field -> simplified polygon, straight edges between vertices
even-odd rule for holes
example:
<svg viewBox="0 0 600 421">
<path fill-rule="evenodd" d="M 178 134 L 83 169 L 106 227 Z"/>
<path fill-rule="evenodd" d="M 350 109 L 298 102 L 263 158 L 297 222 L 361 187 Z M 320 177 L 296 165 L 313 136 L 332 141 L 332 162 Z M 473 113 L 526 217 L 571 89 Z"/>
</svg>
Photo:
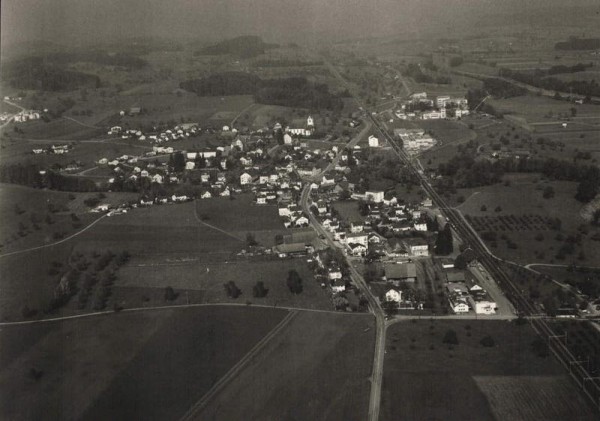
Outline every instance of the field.
<svg viewBox="0 0 600 421">
<path fill-rule="evenodd" d="M 76 419 L 97 420 L 154 419 L 159 420 L 178 419 L 227 371 L 282 319 L 286 312 L 272 309 L 217 307 L 204 307 L 146 312 L 126 313 L 39 325 L 3 327 L 0 336 L 3 348 L 0 372 L 0 388 L 4 391 L 0 400 L 0 418 L 5 419 Z M 35 377 L 29 373 L 32 368 L 40 375 Z"/>
<path fill-rule="evenodd" d="M 531 344 L 536 337 L 530 328 L 503 321 L 459 321 L 421 320 L 413 323 L 403 322 L 391 326 L 388 331 L 382 400 L 381 420 L 409 419 L 414 420 L 444 419 L 448 421 L 466 420 L 522 419 L 526 420 L 561 419 L 595 420 L 594 414 L 557 362 L 550 357 L 538 357 L 531 349 Z M 524 394 L 518 400 L 523 407 L 515 405 L 515 400 L 510 399 L 513 386 L 532 398 L 537 397 L 547 399 L 540 403 L 523 400 Z M 455 330 L 459 344 L 452 346 L 442 343 L 447 330 Z M 490 336 L 496 345 L 490 347 L 481 346 L 480 340 L 486 336 Z M 515 418 L 503 416 L 518 409 L 523 414 L 527 414 L 527 418 Z"/>
<path fill-rule="evenodd" d="M 348 223 L 355 221 L 362 221 L 366 218 L 360 214 L 358 207 L 358 202 L 354 200 L 349 200 L 345 201 L 337 201 L 333 203 L 333 207 L 339 214 L 342 219 Z"/>
<path fill-rule="evenodd" d="M 83 202 L 88 198 L 96 196 L 92 193 L 79 193 L 71 194 L 63 192 L 35 189 L 16 185 L 0 184 L 0 223 L 2 227 L 0 234 L 0 252 L 5 253 L 42 245 L 57 241 L 74 233 L 98 218 L 99 214 L 89 214 L 89 208 Z M 137 198 L 138 194 L 126 193 L 106 193 L 100 202 L 115 205 Z"/>
<path fill-rule="evenodd" d="M 492 99 L 488 100 L 489 104 L 493 106 L 498 112 L 514 114 L 524 117 L 528 122 L 532 123 L 542 121 L 551 121 L 556 119 L 560 116 L 571 117 L 571 108 L 575 108 L 577 117 L 594 117 L 598 118 L 598 107 L 590 104 L 584 104 L 580 105 L 565 101 L 561 101 L 546 97 L 529 95 L 515 97 L 506 99 Z"/>
<path fill-rule="evenodd" d="M 185 291 L 191 295 L 181 294 L 172 304 L 185 304 L 187 299 L 193 302 L 211 303 L 228 302 L 248 303 L 275 306 L 285 306 L 329 310 L 333 308 L 328 296 L 315 280 L 305 261 L 301 259 L 285 259 L 273 258 L 276 260 L 252 259 L 244 260 L 233 257 L 226 261 L 212 262 L 182 262 L 172 263 L 164 262 L 153 264 L 146 260 L 142 263 L 135 259 L 119 270 L 114 293 L 116 297 L 124 297 L 124 301 L 119 301 L 126 307 L 140 303 L 141 291 L 145 294 L 148 289 L 155 289 L 162 294 L 166 286 L 171 286 L 177 291 Z M 296 295 L 291 293 L 285 283 L 290 270 L 296 270 L 302 279 L 303 293 Z M 242 292 L 238 298 L 234 299 L 226 295 L 223 284 L 232 280 Z M 267 297 L 259 298 L 253 296 L 253 286 L 260 280 L 268 290 Z M 127 294 L 131 288 L 136 294 Z"/>
<path fill-rule="evenodd" d="M 205 407 L 196 420 L 239 420 L 243 419 L 262 420 L 363 420 L 367 418 L 374 333 L 374 325 L 372 317 L 361 315 L 326 314 L 299 312 L 283 332 L 272 340 L 269 344 L 243 372 Z"/>
<path fill-rule="evenodd" d="M 469 217 L 480 234 L 491 231 L 496 233 L 497 238 L 483 236 L 494 253 L 513 261 L 524 264 L 537 262 L 572 263 L 583 265 L 597 262 L 600 257 L 596 243 L 591 238 L 597 230 L 589 226 L 580 214 L 582 205 L 574 199 L 577 185 L 575 182 L 555 181 L 542 181 L 540 175 L 530 174 L 512 174 L 504 177 L 511 182 L 509 187 L 502 184 L 470 189 L 460 189 L 458 194 L 466 200 L 457 207 L 464 215 Z M 543 198 L 543 188 L 550 186 L 555 190 L 555 196 L 547 199 Z M 559 231 L 551 224 L 558 219 L 562 222 Z M 566 243 L 574 243 L 571 251 L 564 252 Z"/>
</svg>

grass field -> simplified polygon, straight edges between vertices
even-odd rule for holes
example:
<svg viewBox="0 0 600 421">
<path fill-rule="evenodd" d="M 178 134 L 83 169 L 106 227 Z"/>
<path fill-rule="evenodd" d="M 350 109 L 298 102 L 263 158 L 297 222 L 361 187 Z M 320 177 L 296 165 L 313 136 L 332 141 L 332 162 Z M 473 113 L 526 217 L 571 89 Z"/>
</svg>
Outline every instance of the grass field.
<svg viewBox="0 0 600 421">
<path fill-rule="evenodd" d="M 300 312 L 291 322 L 283 333 L 274 338 L 260 355 L 199 414 L 197 420 L 239 420 L 243 419 L 262 420 L 363 420 L 367 418 L 370 384 L 368 380 L 371 370 L 374 334 L 374 325 L 372 317 L 361 315 L 341 315 Z"/>
<path fill-rule="evenodd" d="M 167 285 L 178 291 L 189 291 L 192 295 L 181 294 L 173 304 L 191 302 L 213 303 L 226 302 L 248 303 L 277 306 L 285 306 L 329 310 L 333 309 L 328 295 L 315 280 L 305 261 L 301 259 L 251 260 L 242 260 L 234 257 L 227 261 L 211 262 L 150 263 L 146 260 L 142 263 L 136 264 L 137 259 L 120 269 L 116 286 L 125 289 L 133 288 L 156 289 L 162 293 Z M 290 270 L 296 270 L 303 281 L 303 293 L 296 295 L 291 293 L 285 283 Z M 222 285 L 232 280 L 243 293 L 236 299 L 228 297 Z M 262 298 L 253 297 L 253 287 L 257 281 L 262 281 L 268 290 L 267 296 Z M 120 295 L 118 290 L 114 293 L 118 299 Z M 131 302 L 124 302 L 124 306 L 130 306 Z"/>
<path fill-rule="evenodd" d="M 487 101 L 498 111 L 505 113 L 515 114 L 524 117 L 528 122 L 549 121 L 556 119 L 560 114 L 570 118 L 571 114 L 570 109 L 574 107 L 578 116 L 592 116 L 590 117 L 598 116 L 598 107 L 594 105 L 588 104 L 579 105 L 564 101 L 555 100 L 551 98 L 540 96 L 525 95 L 516 97 L 504 99 L 491 99 Z"/>
<path fill-rule="evenodd" d="M 178 419 L 232 366 L 281 320 L 287 312 L 274 309 L 207 307 L 136 313 L 126 313 L 42 325 L 4 327 L 0 333 L 3 348 L 0 373 L 0 386 L 3 392 L 0 402 L 0 417 L 4 419 L 76 419 L 97 420 L 154 419 L 159 420 Z M 43 373 L 38 380 L 34 380 L 29 374 L 31 367 Z"/>
<path fill-rule="evenodd" d="M 504 321 L 422 321 L 402 322 L 389 327 L 382 396 L 381 420 L 409 419 L 414 420 L 443 419 L 447 421 L 466 420 L 523 419 L 527 420 L 564 419 L 593 420 L 595 415 L 553 357 L 539 358 L 530 348 L 536 336 L 528 326 L 520 326 Z M 510 397 L 511 390 L 521 390 L 533 398 L 538 397 L 547 401 L 537 403 L 528 402 L 522 409 Z M 443 337 L 450 328 L 456 332 L 459 344 L 451 347 L 443 343 Z M 479 341 L 488 334 L 495 341 L 495 347 L 483 347 Z M 526 418 L 511 418 L 504 415 L 520 409 Z M 525 402 L 522 397 L 517 402 Z"/>
<path fill-rule="evenodd" d="M 345 201 L 337 201 L 333 203 L 333 207 L 339 214 L 342 219 L 348 223 L 355 221 L 362 221 L 366 218 L 360 214 L 358 207 L 358 202 L 354 200 L 349 200 Z"/>
</svg>

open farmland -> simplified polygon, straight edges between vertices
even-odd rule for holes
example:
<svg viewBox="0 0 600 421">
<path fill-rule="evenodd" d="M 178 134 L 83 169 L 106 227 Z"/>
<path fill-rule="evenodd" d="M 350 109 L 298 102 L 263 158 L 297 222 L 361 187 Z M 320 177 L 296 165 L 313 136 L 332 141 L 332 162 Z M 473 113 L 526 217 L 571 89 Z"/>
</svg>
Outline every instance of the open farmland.
<svg viewBox="0 0 600 421">
<path fill-rule="evenodd" d="M 333 308 L 328 295 L 315 280 L 305 261 L 301 259 L 277 259 L 272 260 L 256 259 L 243 260 L 233 257 L 228 260 L 216 262 L 201 262 L 193 261 L 150 263 L 146 260 L 142 263 L 136 264 L 136 259 L 119 270 L 115 290 L 115 296 L 131 297 L 128 300 L 136 300 L 128 293 L 129 289 L 146 294 L 146 289 L 156 289 L 162 294 L 165 287 L 170 286 L 177 291 L 187 291 L 189 295 L 181 294 L 174 303 L 199 302 L 208 303 L 231 302 L 330 310 Z M 295 270 L 302 278 L 303 292 L 297 295 L 292 294 L 286 284 L 289 270 Z M 227 296 L 223 285 L 232 280 L 241 291 L 241 295 L 235 299 Z M 268 291 L 266 297 L 258 298 L 253 296 L 253 286 L 261 280 Z M 123 305 L 128 306 L 133 304 L 126 300 Z"/>
<path fill-rule="evenodd" d="M 118 314 L 38 325 L 3 327 L 0 336 L 3 346 L 0 386 L 3 391 L 0 401 L 0 418 L 5 419 L 87 419 L 91 420 L 144 419 L 168 420 L 181 417 L 201 396 L 284 317 L 286 312 L 281 310 L 238 307 L 204 307 Z M 40 374 L 34 378 L 30 373 L 31 368 Z"/>
<path fill-rule="evenodd" d="M 194 419 L 201 420 L 239 420 L 243 419 L 264 420 L 363 420 L 367 418 L 374 333 L 374 325 L 372 317 L 365 315 L 332 314 L 299 312 L 284 331 L 272 340 L 262 352 L 243 371 L 199 412 Z"/>
<path fill-rule="evenodd" d="M 589 420 L 595 419 L 595 415 L 562 368 L 552 357 L 540 357 L 533 352 L 531 344 L 537 337 L 528 325 L 518 326 L 514 322 L 496 321 L 461 321 L 422 320 L 411 322 L 399 322 L 388 329 L 382 401 L 381 420 L 403 419 L 420 420 L 440 419 L 449 420 L 469 420 L 520 419 L 528 420 L 566 419 Z M 511 400 L 508 395 L 513 386 L 532 397 L 544 398 L 546 402 L 530 402 L 525 409 L 517 405 L 524 400 Z M 443 338 L 450 329 L 456 333 L 458 344 L 453 345 L 443 344 Z M 485 335 L 491 337 L 494 343 L 493 347 L 484 347 L 480 342 Z M 502 416 L 517 410 L 527 418 L 514 418 Z"/>
</svg>

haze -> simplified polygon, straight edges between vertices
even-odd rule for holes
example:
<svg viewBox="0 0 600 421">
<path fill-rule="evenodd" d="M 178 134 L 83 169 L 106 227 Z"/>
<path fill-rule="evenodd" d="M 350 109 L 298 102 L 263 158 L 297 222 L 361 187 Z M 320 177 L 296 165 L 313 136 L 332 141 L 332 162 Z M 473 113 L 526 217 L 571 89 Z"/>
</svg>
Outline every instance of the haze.
<svg viewBox="0 0 600 421">
<path fill-rule="evenodd" d="M 221 0 L 176 0 L 167 2 L 136 0 L 121 1 L 59 0 L 50 2 L 42 0 L 2 1 L 2 46 L 7 47 L 23 42 L 44 40 L 67 45 L 77 45 L 135 37 L 151 37 L 213 40 L 247 34 L 260 35 L 270 42 L 321 40 L 338 40 L 346 38 L 379 36 L 406 33 L 421 34 L 430 32 L 443 33 L 449 36 L 474 27 L 473 22 L 494 14 L 496 23 L 514 23 L 514 14 L 527 9 L 549 10 L 551 5 L 564 7 L 564 2 L 543 0 L 527 1 L 514 0 L 499 2 L 484 0 L 296 0 Z M 594 17 L 599 10 L 598 2 L 587 0 L 569 1 L 569 15 Z M 523 13 L 524 23 L 533 22 L 540 13 Z M 552 13 L 558 24 L 568 24 L 563 13 Z"/>
</svg>

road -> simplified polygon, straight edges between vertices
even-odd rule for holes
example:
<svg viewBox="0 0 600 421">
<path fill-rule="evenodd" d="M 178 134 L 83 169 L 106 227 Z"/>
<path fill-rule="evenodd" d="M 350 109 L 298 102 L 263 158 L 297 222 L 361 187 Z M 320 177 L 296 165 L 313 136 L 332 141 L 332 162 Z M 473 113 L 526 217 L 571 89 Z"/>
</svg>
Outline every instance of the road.
<svg viewBox="0 0 600 421">
<path fill-rule="evenodd" d="M 369 415 L 368 419 L 371 421 L 377 421 L 379 416 L 381 397 L 381 391 L 383 376 L 383 366 L 385 354 L 386 327 L 385 320 L 385 315 L 378 301 L 373 295 L 361 274 L 356 270 L 351 261 L 346 258 L 349 268 L 352 281 L 363 293 L 367 299 L 369 303 L 370 310 L 374 315 L 376 319 L 376 335 L 373 366 L 371 377 L 371 388 L 369 406 Z M 310 210 L 310 206 L 309 202 L 311 189 L 311 183 L 306 183 L 301 195 L 300 203 L 303 210 L 308 217 L 311 224 L 320 236 L 325 238 L 328 245 L 333 249 L 337 247 L 336 243 Z"/>
<path fill-rule="evenodd" d="M 502 268 L 504 261 L 490 253 L 485 245 L 466 220 L 463 219 L 458 211 L 450 207 L 431 185 L 426 175 L 420 172 L 403 149 L 399 147 L 395 140 L 379 123 L 376 119 L 370 116 L 375 127 L 388 141 L 395 153 L 420 183 L 423 189 L 432 200 L 435 206 L 439 208 L 458 236 L 474 250 L 478 260 L 519 312 L 526 316 L 535 316 L 538 312 L 515 284 L 509 275 Z M 573 365 L 571 361 L 576 361 L 575 357 L 563 342 L 556 340 L 556 335 L 544 318 L 527 317 L 533 329 L 549 344 L 550 350 L 569 372 L 571 376 L 582 389 L 585 394 L 596 407 L 600 408 L 600 383 L 598 379 L 594 380 L 582 365 Z"/>
<path fill-rule="evenodd" d="M 504 262 L 489 252 L 485 245 L 466 220 L 464 220 L 458 212 L 450 207 L 442 196 L 438 194 L 431 184 L 427 176 L 417 168 L 410 158 L 378 120 L 367 111 L 367 118 L 371 119 L 373 125 L 382 136 L 387 140 L 393 151 L 420 184 L 422 188 L 440 210 L 457 235 L 475 252 L 477 259 L 491 276 L 498 286 L 521 314 L 525 316 L 535 316 L 538 312 L 526 297 L 522 295 L 520 287 L 516 286 L 511 278 L 505 271 L 503 267 Z M 550 350 L 568 371 L 571 376 L 580 387 L 596 408 L 600 409 L 600 379 L 593 379 L 581 364 L 571 364 L 577 360 L 564 343 L 556 339 L 555 333 L 544 318 L 528 317 L 531 326 L 548 344 Z M 332 72 L 344 84 L 348 85 L 338 71 L 324 58 L 325 62 Z M 359 107 L 368 110 L 353 90 L 349 89 Z M 369 412 L 369 420 L 376 420 L 375 415 Z M 375 406 L 371 401 L 370 408 Z M 512 79 L 507 82 L 515 83 Z"/>
</svg>

